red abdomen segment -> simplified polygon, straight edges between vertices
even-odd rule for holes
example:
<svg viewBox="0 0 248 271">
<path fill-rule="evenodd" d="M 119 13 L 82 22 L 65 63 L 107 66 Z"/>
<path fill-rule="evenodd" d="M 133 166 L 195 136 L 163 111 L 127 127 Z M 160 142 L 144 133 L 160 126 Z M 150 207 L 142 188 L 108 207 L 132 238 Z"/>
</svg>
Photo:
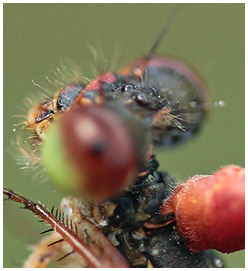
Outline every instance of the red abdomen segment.
<svg viewBox="0 0 248 271">
<path fill-rule="evenodd" d="M 236 166 L 228 166 L 223 168 L 218 172 L 213 175 L 206 176 L 202 175 L 196 176 L 188 180 L 188 182 L 178 185 L 170 198 L 166 201 L 160 212 L 165 215 L 172 212 L 175 213 L 175 217 L 178 231 L 186 240 L 190 249 L 196 252 L 209 249 L 215 249 L 224 253 L 234 252 L 245 248 L 245 170 Z"/>
</svg>

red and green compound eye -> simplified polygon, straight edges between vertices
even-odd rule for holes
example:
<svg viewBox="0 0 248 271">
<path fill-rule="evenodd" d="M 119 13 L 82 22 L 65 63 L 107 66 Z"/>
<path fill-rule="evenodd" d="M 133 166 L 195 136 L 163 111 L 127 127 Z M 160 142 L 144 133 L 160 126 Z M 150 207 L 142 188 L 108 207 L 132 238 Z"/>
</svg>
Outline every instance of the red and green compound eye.
<svg viewBox="0 0 248 271">
<path fill-rule="evenodd" d="M 130 183 L 136 176 L 143 161 L 149 145 L 148 133 L 145 127 L 137 120 L 134 117 L 126 116 L 123 119 L 118 112 L 103 106 L 95 105 L 83 107 L 79 106 L 59 116 L 49 128 L 42 149 L 42 156 L 45 168 L 52 181 L 66 192 L 89 199 L 100 201 L 117 194 L 128 187 Z"/>
</svg>

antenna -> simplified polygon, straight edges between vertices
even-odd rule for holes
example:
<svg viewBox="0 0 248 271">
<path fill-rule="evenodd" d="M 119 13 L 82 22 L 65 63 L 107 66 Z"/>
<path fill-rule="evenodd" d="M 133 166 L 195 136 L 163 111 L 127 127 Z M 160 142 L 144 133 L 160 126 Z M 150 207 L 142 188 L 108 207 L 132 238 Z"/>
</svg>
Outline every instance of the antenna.
<svg viewBox="0 0 248 271">
<path fill-rule="evenodd" d="M 183 5 L 177 5 L 173 11 L 171 15 L 165 25 L 157 38 L 154 43 L 149 52 L 145 55 L 146 60 L 150 60 L 152 58 L 161 42 L 170 28 L 170 27 L 172 24 L 182 6 Z"/>
</svg>

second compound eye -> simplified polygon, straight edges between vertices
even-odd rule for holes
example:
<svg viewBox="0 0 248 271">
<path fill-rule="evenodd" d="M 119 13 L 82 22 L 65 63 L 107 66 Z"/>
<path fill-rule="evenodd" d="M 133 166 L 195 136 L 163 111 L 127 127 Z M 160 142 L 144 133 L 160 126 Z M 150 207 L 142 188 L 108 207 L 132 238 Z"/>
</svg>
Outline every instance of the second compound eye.
<svg viewBox="0 0 248 271">
<path fill-rule="evenodd" d="M 70 84 L 61 89 L 57 98 L 56 106 L 58 111 L 62 111 L 67 109 L 71 107 L 78 96 L 82 91 L 84 89 L 84 85 L 78 84 Z"/>
</svg>

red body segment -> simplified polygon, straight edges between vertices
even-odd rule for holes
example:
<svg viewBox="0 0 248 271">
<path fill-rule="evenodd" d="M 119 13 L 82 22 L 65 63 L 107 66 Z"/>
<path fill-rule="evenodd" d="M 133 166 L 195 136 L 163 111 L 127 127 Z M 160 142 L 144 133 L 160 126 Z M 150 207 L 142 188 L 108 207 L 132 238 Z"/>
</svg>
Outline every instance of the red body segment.
<svg viewBox="0 0 248 271">
<path fill-rule="evenodd" d="M 245 177 L 244 169 L 236 166 L 228 166 L 223 168 L 218 172 L 213 175 L 206 176 L 200 175 L 189 179 L 188 182 L 181 184 L 177 187 L 170 198 L 166 201 L 161 210 L 162 215 L 174 212 L 178 231 L 186 240 L 191 250 L 195 252 L 208 249 L 215 249 L 224 253 L 228 253 L 244 249 L 245 245 Z"/>
</svg>

